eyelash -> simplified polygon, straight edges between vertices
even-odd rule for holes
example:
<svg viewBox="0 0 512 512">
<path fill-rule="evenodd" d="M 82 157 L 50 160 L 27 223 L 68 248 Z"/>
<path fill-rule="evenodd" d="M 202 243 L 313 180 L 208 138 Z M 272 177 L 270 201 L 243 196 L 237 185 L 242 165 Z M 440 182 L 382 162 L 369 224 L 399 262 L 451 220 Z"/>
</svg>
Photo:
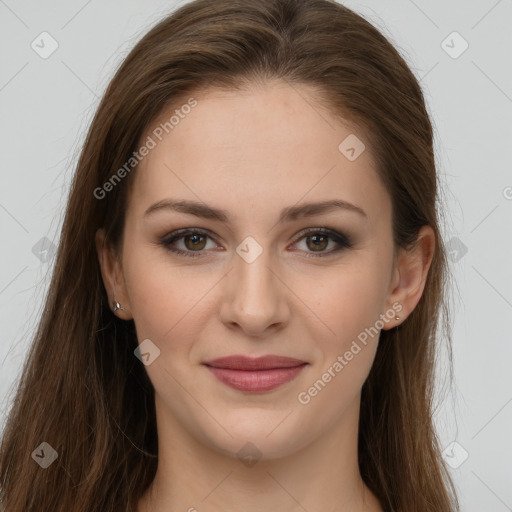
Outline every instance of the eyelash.
<svg viewBox="0 0 512 512">
<path fill-rule="evenodd" d="M 352 247 L 352 243 L 349 236 L 339 233 L 333 229 L 323 228 L 309 229 L 300 233 L 294 244 L 307 237 L 316 234 L 326 235 L 341 247 L 327 252 L 320 252 L 315 254 L 312 250 L 306 257 L 326 257 L 333 254 Z M 167 250 L 178 255 L 195 258 L 199 257 L 203 257 L 204 250 L 193 251 L 171 248 L 172 244 L 188 235 L 200 235 L 213 239 L 208 232 L 200 229 L 188 229 L 179 230 L 162 239 L 159 243 Z"/>
</svg>

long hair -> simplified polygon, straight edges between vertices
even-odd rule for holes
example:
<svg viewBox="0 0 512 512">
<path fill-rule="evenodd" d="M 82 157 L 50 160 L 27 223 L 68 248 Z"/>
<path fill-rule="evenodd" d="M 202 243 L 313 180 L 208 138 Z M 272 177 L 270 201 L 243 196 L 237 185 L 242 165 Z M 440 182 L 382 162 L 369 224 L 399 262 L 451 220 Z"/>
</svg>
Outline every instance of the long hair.
<svg viewBox="0 0 512 512">
<path fill-rule="evenodd" d="M 387 512 L 451 512 L 459 509 L 454 485 L 444 464 L 434 426 L 434 377 L 441 332 L 450 340 L 447 301 L 448 266 L 440 230 L 439 183 L 433 148 L 433 131 L 420 85 L 401 55 L 379 30 L 350 9 L 330 0 L 194 0 L 159 22 L 139 41 L 119 67 L 106 90 L 90 126 L 71 185 L 52 277 L 45 299 L 44 310 L 22 370 L 2 438 L 0 461 L 0 503 L 7 512 L 50 511 L 54 512 L 135 511 L 137 503 L 154 478 L 158 460 L 154 390 L 142 363 L 134 355 L 137 344 L 134 322 L 117 319 L 110 310 L 95 247 L 95 233 L 102 226 L 113 249 L 120 249 L 128 194 L 138 168 L 134 168 L 102 198 L 97 192 L 134 154 L 147 127 L 168 105 L 179 105 L 179 100 L 211 86 L 238 89 L 251 82 L 277 79 L 314 87 L 319 101 L 335 115 L 363 126 L 378 166 L 378 172 L 391 198 L 394 247 L 411 248 L 422 225 L 432 226 L 436 236 L 436 249 L 421 299 L 409 317 L 397 328 L 382 332 L 373 366 L 362 390 L 358 447 L 360 471 L 364 480 Z M 33 451 L 50 450 L 46 443 L 59 455 L 46 470 L 36 463 Z"/>
</svg>

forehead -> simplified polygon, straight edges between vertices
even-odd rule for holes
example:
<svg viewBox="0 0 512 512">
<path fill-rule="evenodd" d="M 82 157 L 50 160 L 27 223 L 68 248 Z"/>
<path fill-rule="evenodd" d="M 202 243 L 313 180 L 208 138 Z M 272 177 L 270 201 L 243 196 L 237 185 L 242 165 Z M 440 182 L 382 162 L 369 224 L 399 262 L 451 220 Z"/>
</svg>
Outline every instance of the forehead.
<svg viewBox="0 0 512 512">
<path fill-rule="evenodd" d="M 238 208 L 250 209 L 253 214 L 267 212 L 275 205 L 275 211 L 300 201 L 342 199 L 362 206 L 370 217 L 383 217 L 390 208 L 390 199 L 377 173 L 373 157 L 364 133 L 343 122 L 315 101 L 314 89 L 304 85 L 276 82 L 240 90 L 210 89 L 199 91 L 166 109 L 150 125 L 141 140 L 141 145 L 151 137 L 154 146 L 136 169 L 131 205 L 140 214 L 153 203 L 168 197 L 199 200 L 239 213 Z"/>
</svg>

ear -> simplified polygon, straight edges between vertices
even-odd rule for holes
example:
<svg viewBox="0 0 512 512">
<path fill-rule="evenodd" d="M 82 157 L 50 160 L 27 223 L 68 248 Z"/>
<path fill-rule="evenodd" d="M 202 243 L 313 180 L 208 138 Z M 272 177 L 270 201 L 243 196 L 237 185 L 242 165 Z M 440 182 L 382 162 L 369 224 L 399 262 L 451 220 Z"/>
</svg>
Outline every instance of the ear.
<svg viewBox="0 0 512 512">
<path fill-rule="evenodd" d="M 423 293 L 427 277 L 435 250 L 436 239 L 433 229 L 429 226 L 423 226 L 419 231 L 417 241 L 411 249 L 400 249 L 396 259 L 395 267 L 392 280 L 390 286 L 390 293 L 388 297 L 388 308 L 395 304 L 397 315 L 401 320 L 394 319 L 388 322 L 387 329 L 390 329 L 402 323 L 414 309 L 420 300 Z M 398 310 L 398 303 L 403 307 Z"/>
<path fill-rule="evenodd" d="M 107 242 L 105 234 L 105 230 L 102 228 L 96 232 L 95 241 L 103 282 L 107 292 L 110 309 L 121 319 L 128 320 L 133 318 L 123 275 L 121 263 L 114 250 Z M 118 302 L 122 308 L 114 312 L 113 301 Z"/>
</svg>

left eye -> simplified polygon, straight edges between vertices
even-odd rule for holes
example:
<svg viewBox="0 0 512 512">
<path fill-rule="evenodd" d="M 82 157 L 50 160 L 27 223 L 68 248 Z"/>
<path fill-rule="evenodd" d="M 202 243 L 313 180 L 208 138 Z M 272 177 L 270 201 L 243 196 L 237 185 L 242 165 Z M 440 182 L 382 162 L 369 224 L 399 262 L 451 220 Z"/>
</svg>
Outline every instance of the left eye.
<svg viewBox="0 0 512 512">
<path fill-rule="evenodd" d="M 319 228 L 314 230 L 310 230 L 302 234 L 294 244 L 296 244 L 304 239 L 307 250 L 304 252 L 317 253 L 319 254 L 308 254 L 308 256 L 326 256 L 352 246 L 350 240 L 347 236 L 329 229 Z M 177 254 L 189 257 L 200 257 L 206 248 L 206 240 L 211 237 L 209 233 L 199 230 L 193 230 L 189 229 L 176 232 L 160 242 L 167 250 Z M 325 251 L 329 244 L 329 240 L 339 247 L 329 251 Z M 182 248 L 176 247 L 178 241 L 182 243 Z"/>
<path fill-rule="evenodd" d="M 343 244 L 341 239 L 339 237 L 321 232 L 312 232 L 312 234 L 307 234 L 298 239 L 297 243 L 303 241 L 306 248 L 312 252 L 334 252 L 332 251 L 324 251 L 328 246 L 331 241 L 335 248 L 337 244 L 338 245 L 349 245 L 347 244 Z"/>
</svg>

